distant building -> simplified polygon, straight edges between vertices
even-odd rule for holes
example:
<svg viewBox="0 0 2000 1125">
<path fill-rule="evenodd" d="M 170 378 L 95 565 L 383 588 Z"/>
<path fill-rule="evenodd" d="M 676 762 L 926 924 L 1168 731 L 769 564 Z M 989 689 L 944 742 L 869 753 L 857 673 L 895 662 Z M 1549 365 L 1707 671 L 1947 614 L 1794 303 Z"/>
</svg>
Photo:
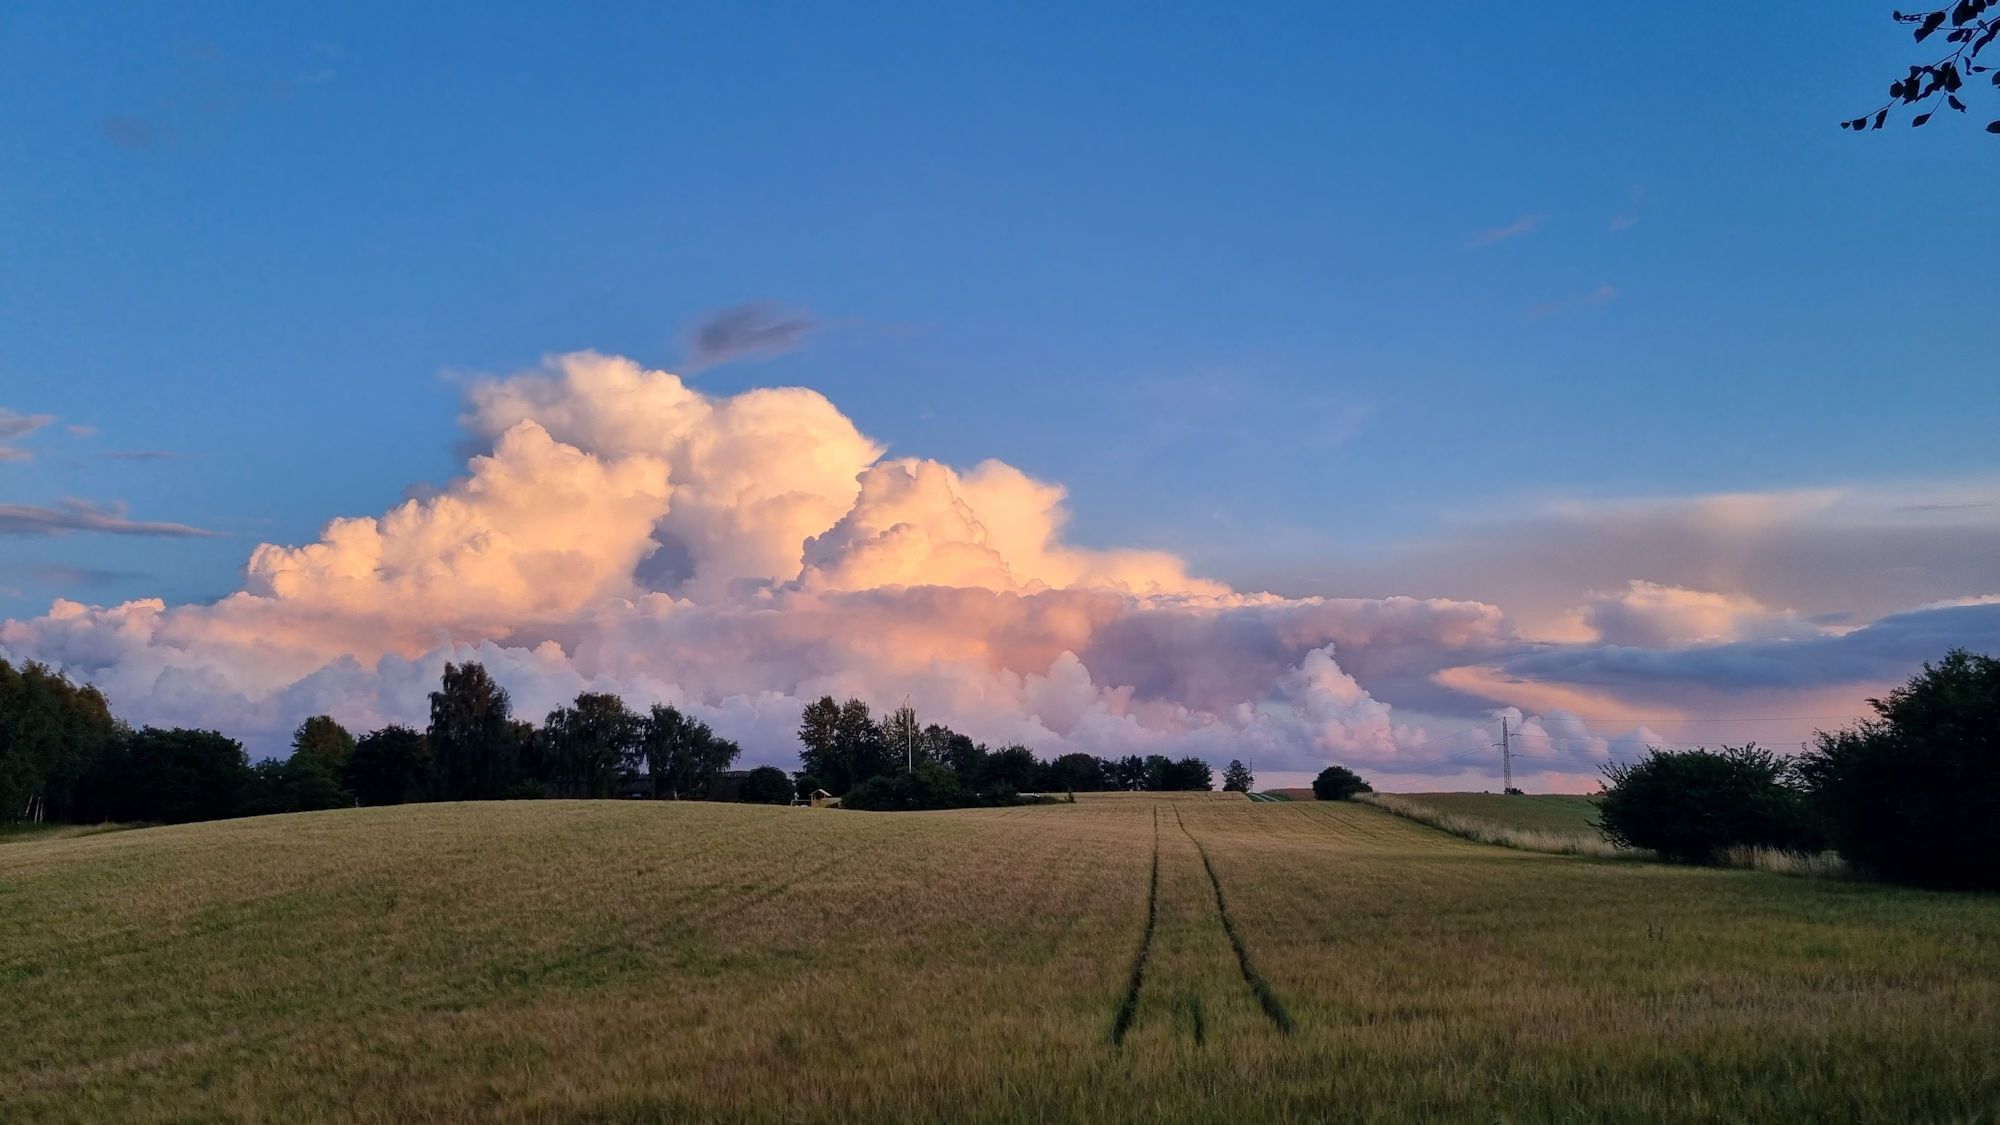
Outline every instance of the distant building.
<svg viewBox="0 0 2000 1125">
<path fill-rule="evenodd" d="M 751 771 L 745 770 L 732 770 L 718 774 L 710 786 L 706 795 L 700 799 L 719 802 L 735 802 L 740 800 L 743 783 Z M 651 799 L 653 795 L 652 779 L 645 773 L 622 778 L 615 791 L 618 797 L 628 799 Z M 663 790 L 660 799 L 671 799 L 671 794 Z"/>
<path fill-rule="evenodd" d="M 747 770 L 731 770 L 719 774 L 711 784 L 703 800 L 725 802 L 736 802 L 740 800 L 742 788 L 751 771 Z"/>
</svg>

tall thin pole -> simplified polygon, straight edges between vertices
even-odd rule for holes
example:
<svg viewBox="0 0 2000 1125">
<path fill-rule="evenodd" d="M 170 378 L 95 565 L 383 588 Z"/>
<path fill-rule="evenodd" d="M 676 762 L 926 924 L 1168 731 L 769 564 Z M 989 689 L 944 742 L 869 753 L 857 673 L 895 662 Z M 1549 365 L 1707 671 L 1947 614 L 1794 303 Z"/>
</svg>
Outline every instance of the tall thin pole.
<svg viewBox="0 0 2000 1125">
<path fill-rule="evenodd" d="M 1514 785 L 1512 777 L 1511 758 L 1511 741 L 1508 718 L 1502 717 L 1502 740 L 1504 784 L 1503 792 L 1512 792 Z"/>
<path fill-rule="evenodd" d="M 914 711 L 910 706 L 910 696 L 906 694 L 903 718 L 906 726 L 906 772 L 913 772 Z"/>
</svg>

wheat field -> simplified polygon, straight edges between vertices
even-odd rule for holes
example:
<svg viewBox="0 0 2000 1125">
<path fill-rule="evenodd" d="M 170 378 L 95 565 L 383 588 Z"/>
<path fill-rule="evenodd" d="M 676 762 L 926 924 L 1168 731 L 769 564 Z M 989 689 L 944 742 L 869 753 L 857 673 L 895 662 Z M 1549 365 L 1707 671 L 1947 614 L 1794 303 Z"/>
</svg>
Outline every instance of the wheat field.
<svg viewBox="0 0 2000 1125">
<path fill-rule="evenodd" d="M 1475 844 L 1358 804 L 1253 803 L 1233 794 L 1081 796 L 1076 804 L 904 815 L 702 804 L 548 801 L 358 809 L 0 844 L 0 1121 L 1318 1121 L 1995 1121 L 2000 1095 L 2000 899 L 1516 851 Z"/>
</svg>

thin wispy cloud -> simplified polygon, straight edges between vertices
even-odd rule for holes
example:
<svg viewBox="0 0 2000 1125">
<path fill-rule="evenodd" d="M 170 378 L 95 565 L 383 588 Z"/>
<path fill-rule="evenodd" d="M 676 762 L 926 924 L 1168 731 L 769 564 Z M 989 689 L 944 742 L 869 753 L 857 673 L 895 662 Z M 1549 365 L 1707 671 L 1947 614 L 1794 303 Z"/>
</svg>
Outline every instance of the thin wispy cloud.
<svg viewBox="0 0 2000 1125">
<path fill-rule="evenodd" d="M 0 440 L 10 439 L 27 435 L 47 425 L 55 420 L 55 416 L 46 414 L 23 415 L 0 406 Z"/>
<path fill-rule="evenodd" d="M 1484 231 L 1476 235 L 1465 244 L 1468 249 L 1477 249 L 1532 232 L 1543 223 L 1545 216 L 1538 214 L 1527 214 L 1520 217 L 1505 226 Z"/>
<path fill-rule="evenodd" d="M 166 136 L 166 128 L 147 118 L 131 115 L 116 115 L 105 117 L 100 124 L 100 130 L 105 138 L 116 146 L 134 151 L 146 151 L 159 147 Z"/>
<path fill-rule="evenodd" d="M 82 532 L 161 537 L 215 537 L 220 533 L 179 523 L 132 520 L 126 517 L 127 506 L 121 502 L 98 503 L 71 498 L 62 500 L 56 508 L 27 505 L 0 504 L 0 535 L 29 536 L 53 536 Z"/>
<path fill-rule="evenodd" d="M 105 587 L 124 581 L 148 577 L 142 572 L 105 569 L 67 564 L 34 564 L 23 566 L 6 568 L 5 573 L 27 577 L 40 584 L 64 587 Z"/>
<path fill-rule="evenodd" d="M 735 305 L 709 314 L 694 324 L 685 334 L 689 350 L 686 366 L 689 370 L 698 370 L 739 359 L 767 359 L 794 351 L 803 346 L 806 336 L 823 324 L 803 311 L 790 309 L 774 301 L 759 301 Z"/>
<path fill-rule="evenodd" d="M 181 455 L 171 450 L 117 450 L 104 452 L 97 455 L 103 459 L 112 460 L 146 462 L 176 459 Z"/>
<path fill-rule="evenodd" d="M 56 420 L 54 415 L 42 414 L 24 415 L 0 406 L 0 443 L 27 436 Z M 33 457 L 29 451 L 0 444 L 0 462 L 26 461 Z"/>
<path fill-rule="evenodd" d="M 65 431 L 69 436 L 77 438 L 87 438 L 96 436 L 98 432 L 96 428 L 91 426 L 71 424 L 64 427 Z"/>
<path fill-rule="evenodd" d="M 277 75 L 281 64 L 234 57 L 213 43 L 183 42 L 170 48 L 176 60 L 171 79 L 157 85 L 138 107 L 99 119 L 99 132 L 107 142 L 131 152 L 171 151 L 212 138 L 221 124 L 247 106 L 286 100 L 302 90 L 335 81 L 338 72 L 328 65 L 290 66 L 288 78 Z M 315 52 L 328 58 L 337 57 L 338 48 L 318 45 Z"/>
<path fill-rule="evenodd" d="M 1614 299 L 1619 295 L 1619 291 L 1611 284 L 1603 284 L 1586 293 L 1567 298 L 1541 303 L 1531 307 L 1526 314 L 1528 319 L 1535 320 L 1575 308 L 1604 303 Z"/>
</svg>

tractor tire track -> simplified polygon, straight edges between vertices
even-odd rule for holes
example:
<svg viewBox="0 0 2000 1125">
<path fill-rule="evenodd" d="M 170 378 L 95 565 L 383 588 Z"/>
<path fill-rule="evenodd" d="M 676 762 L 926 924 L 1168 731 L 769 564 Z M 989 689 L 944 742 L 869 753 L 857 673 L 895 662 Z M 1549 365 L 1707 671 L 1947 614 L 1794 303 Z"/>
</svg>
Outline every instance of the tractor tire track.
<svg viewBox="0 0 2000 1125">
<path fill-rule="evenodd" d="M 1182 831 L 1196 847 L 1214 891 L 1217 908 L 1225 932 L 1234 949 L 1242 976 L 1264 1012 L 1280 1032 L 1288 1034 L 1294 1030 L 1294 1023 L 1274 991 L 1254 966 L 1243 940 L 1228 910 L 1220 881 L 1204 846 L 1186 827 L 1177 807 L 1174 812 Z"/>
<path fill-rule="evenodd" d="M 1110 1042 L 1115 1046 L 1121 1045 L 1134 1020 L 1157 922 L 1160 866 L 1158 808 L 1153 809 L 1154 838 L 1146 919 L 1141 942 L 1133 962 L 1127 987 L 1116 1009 L 1109 1035 Z"/>
</svg>

